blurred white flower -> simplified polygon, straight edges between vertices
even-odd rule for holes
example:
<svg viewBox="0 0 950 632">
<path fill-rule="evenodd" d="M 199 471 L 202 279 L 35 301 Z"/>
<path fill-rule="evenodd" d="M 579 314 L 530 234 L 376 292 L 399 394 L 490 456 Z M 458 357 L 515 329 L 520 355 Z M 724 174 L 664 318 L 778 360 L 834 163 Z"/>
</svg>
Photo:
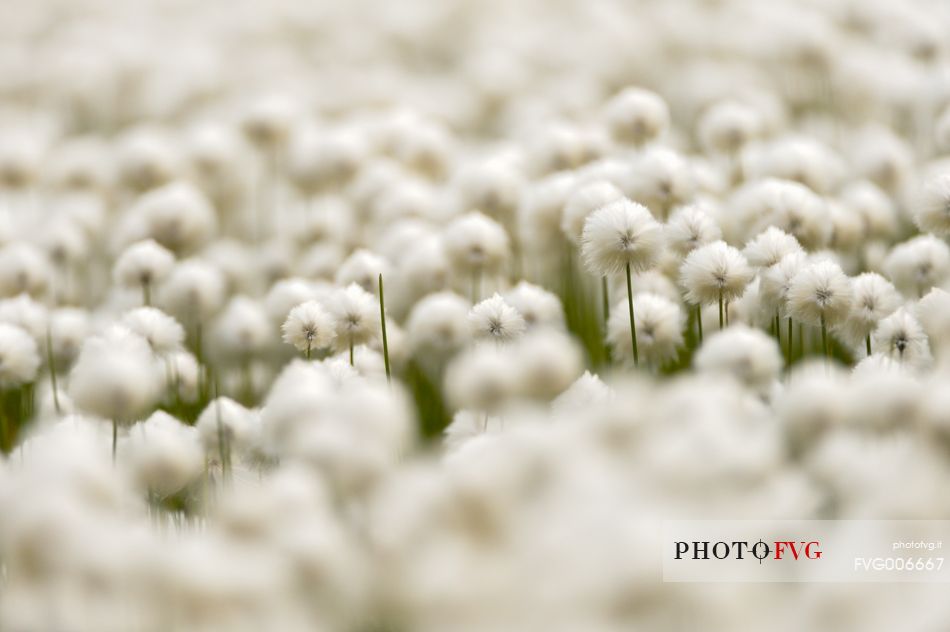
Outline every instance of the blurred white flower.
<svg viewBox="0 0 950 632">
<path fill-rule="evenodd" d="M 484 300 L 472 307 L 467 318 L 474 337 L 492 340 L 499 342 L 507 342 L 519 337 L 523 334 L 526 328 L 525 320 L 519 312 L 496 293 L 490 298 Z"/>
</svg>

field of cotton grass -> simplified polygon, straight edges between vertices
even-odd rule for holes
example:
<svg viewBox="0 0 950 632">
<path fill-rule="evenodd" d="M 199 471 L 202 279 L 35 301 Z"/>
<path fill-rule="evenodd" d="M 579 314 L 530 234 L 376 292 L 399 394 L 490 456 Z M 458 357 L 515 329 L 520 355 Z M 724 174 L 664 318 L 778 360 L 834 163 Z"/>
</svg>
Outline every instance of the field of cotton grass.
<svg viewBox="0 0 950 632">
<path fill-rule="evenodd" d="M 399 2 L 37 0 L 0 7 L 0 630 L 7 632 L 556 632 L 948 629 L 950 607 L 941 584 L 664 584 L 659 524 L 668 519 L 948 519 L 950 503 L 950 6 L 936 0 L 405 1 Z"/>
</svg>

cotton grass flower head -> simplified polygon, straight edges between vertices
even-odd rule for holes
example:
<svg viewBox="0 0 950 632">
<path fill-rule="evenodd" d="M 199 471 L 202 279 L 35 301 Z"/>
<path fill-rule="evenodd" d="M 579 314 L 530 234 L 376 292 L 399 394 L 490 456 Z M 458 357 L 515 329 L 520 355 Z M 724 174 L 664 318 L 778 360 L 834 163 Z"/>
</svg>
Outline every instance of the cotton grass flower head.
<svg viewBox="0 0 950 632">
<path fill-rule="evenodd" d="M 735 230 L 742 232 L 733 238 L 745 240 L 760 233 L 770 226 L 774 226 L 795 237 L 803 248 L 811 250 L 827 247 L 831 237 L 831 227 L 828 221 L 826 205 L 823 199 L 807 187 L 799 183 L 771 178 L 751 182 L 738 191 L 730 204 L 735 208 L 733 221 L 740 223 Z"/>
<path fill-rule="evenodd" d="M 688 205 L 675 210 L 664 228 L 667 245 L 680 257 L 684 257 L 697 248 L 722 239 L 722 233 L 717 224 L 702 205 Z"/>
<path fill-rule="evenodd" d="M 609 203 L 590 214 L 585 222 L 582 237 L 582 255 L 588 270 L 599 277 L 621 272 L 629 268 L 633 273 L 651 268 L 658 259 L 663 243 L 662 227 L 644 206 L 623 198 Z"/>
<path fill-rule="evenodd" d="M 473 306 L 468 316 L 468 320 L 473 336 L 477 338 L 491 340 L 501 343 L 508 342 L 519 337 L 525 332 L 526 324 L 521 314 L 504 300 L 500 294 L 496 293 L 492 296 Z"/>
<path fill-rule="evenodd" d="M 836 263 L 826 260 L 806 264 L 792 279 L 787 293 L 788 315 L 800 322 L 810 325 L 824 325 L 832 327 L 842 323 L 847 317 L 851 310 L 853 295 L 850 280 Z"/>
<path fill-rule="evenodd" d="M 719 302 L 720 308 L 720 325 L 723 324 L 723 305 L 740 297 L 753 276 L 753 272 L 745 258 L 738 250 L 722 241 L 717 241 L 694 250 L 686 257 L 680 270 L 680 283 L 686 291 L 685 298 L 689 303 L 700 306 Z"/>
<path fill-rule="evenodd" d="M 703 114 L 699 121 L 697 133 L 702 145 L 707 149 L 728 156 L 735 155 L 739 150 L 760 133 L 762 127 L 760 117 L 755 109 L 739 101 L 721 101 L 710 106 Z"/>
<path fill-rule="evenodd" d="M 163 411 L 156 411 L 148 419 L 132 428 L 124 445 L 123 454 L 135 480 L 159 497 L 165 497 L 180 490 L 199 476 L 204 468 L 204 457 L 197 430 Z"/>
<path fill-rule="evenodd" d="M 849 315 L 842 325 L 840 330 L 848 341 L 855 346 L 865 343 L 867 355 L 871 354 L 869 336 L 876 327 L 879 321 L 888 316 L 901 306 L 901 297 L 892 284 L 879 274 L 871 272 L 859 274 L 852 279 L 853 302 Z"/>
<path fill-rule="evenodd" d="M 380 273 L 385 278 L 389 278 L 391 273 L 391 266 L 386 259 L 365 249 L 359 249 L 354 252 L 342 263 L 337 271 L 335 282 L 343 287 L 354 282 L 371 294 L 376 294 L 378 290 L 378 280 Z"/>
<path fill-rule="evenodd" d="M 52 280 L 52 272 L 49 261 L 44 252 L 35 246 L 25 242 L 16 242 L 0 248 L 0 296 L 9 297 L 24 293 L 40 298 L 44 296 Z"/>
<path fill-rule="evenodd" d="M 38 348 L 36 342 L 25 330 L 11 324 L 0 322 L 0 388 L 5 389 L 15 388 L 35 380 L 41 362 Z"/>
<path fill-rule="evenodd" d="M 606 125 L 612 136 L 619 142 L 640 146 L 655 139 L 666 131 L 670 123 L 670 116 L 667 104 L 657 94 L 638 87 L 627 87 L 613 97 L 606 105 L 604 113 Z"/>
<path fill-rule="evenodd" d="M 789 317 L 787 310 L 787 296 L 792 280 L 808 263 L 808 258 L 803 251 L 788 254 L 784 256 L 776 263 L 762 271 L 759 276 L 760 282 L 760 295 L 764 308 L 777 313 L 784 317 Z"/>
<path fill-rule="evenodd" d="M 934 349 L 938 354 L 950 344 L 950 293 L 939 288 L 934 288 L 916 303 L 915 313 Z"/>
<path fill-rule="evenodd" d="M 565 333 L 557 330 L 544 328 L 534 328 L 517 341 L 512 351 L 516 363 L 517 385 L 515 391 L 522 396 L 547 401 L 557 396 L 571 385 L 582 371 L 583 365 L 582 353 L 579 344 Z"/>
<path fill-rule="evenodd" d="M 49 316 L 49 331 L 53 363 L 57 369 L 65 369 L 70 367 L 78 355 L 83 342 L 90 332 L 90 319 L 88 313 L 84 310 L 77 308 L 64 307 L 52 311 Z"/>
<path fill-rule="evenodd" d="M 154 307 L 140 307 L 127 312 L 122 316 L 120 323 L 134 333 L 140 336 L 147 341 L 153 352 L 157 355 L 164 355 L 178 350 L 182 347 L 185 336 L 184 329 L 174 318 Z"/>
<path fill-rule="evenodd" d="M 174 253 L 185 254 L 194 251 L 207 243 L 217 228 L 217 218 L 210 202 L 203 193 L 192 185 L 184 182 L 173 182 L 148 192 L 141 196 L 129 211 L 126 220 L 140 225 L 144 234 L 136 235 L 136 239 L 151 238 Z"/>
<path fill-rule="evenodd" d="M 524 319 L 527 328 L 543 327 L 563 329 L 565 321 L 564 310 L 560 298 L 555 294 L 537 285 L 523 280 L 513 287 L 502 294 L 504 301 L 518 311 Z"/>
<path fill-rule="evenodd" d="M 352 348 L 356 345 L 368 343 L 380 335 L 381 326 L 379 305 L 376 299 L 357 284 L 353 283 L 344 288 L 338 290 L 327 300 L 327 307 L 334 324 L 334 329 L 336 336 L 336 345 L 339 350 L 349 349 L 352 353 Z"/>
<path fill-rule="evenodd" d="M 635 295 L 637 309 L 634 318 L 638 344 L 638 352 L 652 368 L 659 368 L 666 362 L 675 358 L 684 341 L 682 333 L 685 322 L 684 314 L 679 305 L 664 297 L 654 294 L 641 292 Z M 631 361 L 631 333 L 628 315 L 623 302 L 619 302 L 612 310 L 607 325 L 607 339 L 615 356 Z"/>
<path fill-rule="evenodd" d="M 195 424 L 202 444 L 208 457 L 222 459 L 223 450 L 249 456 L 259 447 L 261 431 L 259 413 L 245 407 L 232 399 L 225 397 L 220 397 L 210 401 L 198 417 Z"/>
<path fill-rule="evenodd" d="M 511 355 L 507 348 L 497 345 L 476 345 L 455 357 L 446 369 L 444 385 L 447 399 L 456 409 L 472 409 L 489 412 L 496 410 L 512 395 L 516 381 L 516 375 Z"/>
<path fill-rule="evenodd" d="M 784 257 L 789 254 L 803 252 L 803 250 L 795 237 L 774 226 L 770 226 L 747 243 L 743 250 L 744 255 L 752 266 L 759 268 L 768 268 L 775 265 Z"/>
<path fill-rule="evenodd" d="M 329 348 L 333 342 L 336 334 L 333 319 L 327 310 L 317 300 L 310 300 L 295 306 L 289 313 L 282 327 L 283 341 L 292 345 L 299 351 L 304 352 L 309 360 L 313 350 Z"/>
<path fill-rule="evenodd" d="M 920 235 L 894 247 L 883 262 L 883 270 L 898 289 L 907 297 L 920 298 L 932 288 L 942 286 L 950 273 L 950 249 L 947 244 L 932 235 Z"/>
<path fill-rule="evenodd" d="M 565 236 L 572 242 L 579 245 L 582 240 L 583 231 L 586 220 L 591 213 L 608 204 L 624 197 L 622 192 L 613 184 L 607 181 L 601 180 L 580 185 L 568 198 L 564 206 L 561 224 L 561 228 Z"/>
<path fill-rule="evenodd" d="M 693 362 L 698 371 L 714 374 L 729 374 L 761 395 L 766 396 L 778 377 L 782 368 L 782 359 L 775 340 L 760 330 L 743 325 L 735 325 L 714 334 L 707 339 L 699 350 Z"/>
<path fill-rule="evenodd" d="M 461 296 L 450 292 L 438 292 L 426 296 L 416 303 L 409 315 L 406 326 L 409 346 L 414 356 L 419 359 L 434 358 L 446 358 L 467 344 L 471 337 L 471 327 L 468 320 L 471 304 Z"/>
<path fill-rule="evenodd" d="M 941 237 L 945 237 L 950 234 L 950 173 L 941 173 L 929 179 L 923 186 L 915 206 L 914 217 L 916 223 L 921 230 L 929 232 Z"/>
<path fill-rule="evenodd" d="M 161 371 L 157 366 L 148 343 L 141 337 L 123 328 L 112 328 L 102 334 L 88 338 L 83 344 L 78 358 L 69 375 L 68 393 L 79 410 L 119 423 L 129 423 L 147 411 L 156 401 L 161 381 Z"/>
<path fill-rule="evenodd" d="M 504 263 L 508 254 L 508 235 L 500 224 L 480 212 L 469 212 L 455 219 L 447 226 L 443 235 L 446 250 L 454 266 L 463 274 L 490 274 L 498 271 Z"/>
<path fill-rule="evenodd" d="M 225 297 L 225 282 L 223 276 L 217 267 L 201 259 L 187 259 L 179 262 L 173 267 L 162 287 L 161 294 L 161 304 L 172 314 L 182 322 L 189 325 L 209 320 L 223 305 Z"/>
<path fill-rule="evenodd" d="M 116 261 L 113 270 L 114 279 L 119 285 L 129 288 L 140 288 L 143 293 L 144 304 L 149 305 L 151 300 L 151 290 L 166 278 L 171 271 L 175 260 L 172 253 L 152 239 L 147 239 L 131 245 L 122 253 Z"/>
<path fill-rule="evenodd" d="M 872 342 L 874 351 L 882 354 L 903 364 L 917 368 L 928 368 L 932 360 L 928 338 L 921 325 L 910 309 L 901 308 L 879 322 L 873 333 L 873 338 Z"/>
<path fill-rule="evenodd" d="M 589 410 L 590 407 L 603 404 L 611 399 L 611 389 L 596 375 L 585 370 L 582 375 L 568 388 L 557 397 L 552 403 L 552 410 L 559 414 L 569 414 Z"/>
<path fill-rule="evenodd" d="M 694 200 L 697 184 L 692 165 L 684 156 L 667 148 L 653 147 L 639 155 L 619 185 L 627 197 L 644 205 L 659 219 L 665 221 L 673 208 L 690 203 Z"/>
<path fill-rule="evenodd" d="M 212 323 L 209 350 L 212 356 L 220 361 L 245 365 L 256 355 L 262 352 L 272 339 L 271 324 L 263 307 L 259 302 L 247 296 L 239 295 L 231 298 L 227 304 Z"/>
</svg>

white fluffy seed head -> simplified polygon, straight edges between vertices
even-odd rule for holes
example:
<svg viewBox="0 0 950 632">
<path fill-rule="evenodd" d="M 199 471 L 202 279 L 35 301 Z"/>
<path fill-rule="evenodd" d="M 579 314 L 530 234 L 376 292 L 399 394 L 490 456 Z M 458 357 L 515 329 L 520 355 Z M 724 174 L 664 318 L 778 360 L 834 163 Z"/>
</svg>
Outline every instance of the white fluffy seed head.
<svg viewBox="0 0 950 632">
<path fill-rule="evenodd" d="M 152 239 L 147 239 L 131 245 L 122 253 L 116 261 L 113 270 L 115 281 L 122 286 L 130 288 L 139 288 L 145 286 L 154 286 L 165 279 L 171 271 L 175 260 L 172 253 Z"/>
<path fill-rule="evenodd" d="M 328 301 L 327 306 L 334 323 L 334 328 L 336 336 L 336 345 L 339 350 L 344 350 L 352 346 L 368 343 L 380 335 L 381 318 L 377 299 L 358 285 L 354 283 L 342 289 L 337 290 Z"/>
<path fill-rule="evenodd" d="M 694 250 L 687 256 L 680 270 L 680 283 L 686 291 L 686 300 L 693 304 L 705 305 L 720 301 L 730 301 L 740 297 L 753 276 L 753 272 L 745 258 L 738 250 L 722 241 L 717 241 Z"/>
<path fill-rule="evenodd" d="M 82 344 L 89 333 L 90 326 L 88 312 L 78 308 L 60 308 L 51 312 L 49 316 L 49 332 L 54 365 L 60 370 L 70 367 L 77 357 Z"/>
<path fill-rule="evenodd" d="M 70 374 L 68 392 L 76 407 L 81 411 L 122 423 L 134 421 L 138 416 L 146 412 L 156 401 L 161 382 L 161 371 L 157 366 L 148 343 L 141 337 L 123 328 L 113 328 L 100 335 L 87 339 Z"/>
<path fill-rule="evenodd" d="M 940 288 L 934 288 L 917 303 L 915 313 L 933 346 L 938 352 L 950 343 L 950 293 Z"/>
<path fill-rule="evenodd" d="M 122 316 L 120 323 L 134 333 L 140 336 L 148 342 L 153 352 L 158 355 L 164 355 L 180 349 L 184 341 L 185 335 L 184 329 L 174 318 L 154 307 L 140 307 L 127 312 Z"/>
<path fill-rule="evenodd" d="M 204 457 L 197 430 L 163 411 L 156 411 L 145 421 L 132 428 L 124 445 L 123 455 L 135 480 L 141 485 L 160 497 L 175 493 L 197 478 L 202 473 L 204 466 Z"/>
<path fill-rule="evenodd" d="M 699 350 L 694 361 L 697 369 L 702 372 L 729 374 L 761 395 L 766 395 L 779 375 L 783 364 L 780 352 L 774 339 L 761 330 L 742 325 L 734 325 L 715 333 L 707 339 Z"/>
<path fill-rule="evenodd" d="M 841 331 L 850 344 L 857 346 L 861 345 L 869 334 L 874 330 L 880 320 L 888 316 L 901 306 L 901 296 L 890 282 L 877 273 L 867 272 L 852 278 L 853 303 L 847 318 L 841 326 Z"/>
<path fill-rule="evenodd" d="M 802 247 L 811 250 L 827 247 L 831 237 L 831 229 L 824 200 L 807 187 L 797 182 L 768 178 L 753 182 L 739 190 L 733 203 L 742 234 L 737 236 L 744 240 L 763 231 L 770 226 L 774 226 L 795 237 Z"/>
<path fill-rule="evenodd" d="M 919 368 L 928 368 L 932 360 L 928 338 L 920 323 L 910 310 L 905 308 L 901 308 L 879 322 L 873 334 L 872 349 L 875 353 L 879 353 L 908 366 Z"/>
<path fill-rule="evenodd" d="M 684 257 L 697 248 L 722 239 L 722 233 L 717 223 L 701 205 L 688 205 L 675 210 L 664 228 L 667 245 L 680 257 Z"/>
<path fill-rule="evenodd" d="M 811 325 L 818 325 L 823 322 L 827 327 L 833 327 L 844 321 L 850 312 L 852 301 L 852 291 L 850 281 L 837 264 L 827 260 L 822 260 L 804 266 L 791 280 L 787 294 L 787 307 L 789 316 L 800 322 Z"/>
<path fill-rule="evenodd" d="M 792 280 L 808 262 L 808 258 L 803 251 L 788 254 L 782 257 L 778 262 L 760 272 L 760 298 L 765 309 L 771 312 L 778 312 L 784 316 L 788 316 L 787 309 L 787 295 Z"/>
<path fill-rule="evenodd" d="M 760 134 L 762 123 L 755 109 L 743 103 L 735 101 L 722 101 L 711 106 L 701 117 L 697 131 L 701 144 L 708 150 L 727 155 L 734 155 L 746 144 Z"/>
<path fill-rule="evenodd" d="M 490 274 L 498 271 L 507 259 L 509 239 L 505 229 L 497 222 L 479 212 L 469 212 L 455 219 L 446 227 L 443 238 L 446 251 L 455 268 L 462 274 Z"/>
<path fill-rule="evenodd" d="M 471 329 L 467 318 L 472 305 L 464 298 L 451 292 L 440 292 L 426 296 L 417 302 L 410 313 L 407 323 L 407 331 L 410 348 L 414 356 L 424 358 L 434 356 L 441 358 L 447 357 L 465 345 L 471 339 Z"/>
<path fill-rule="evenodd" d="M 565 320 L 563 307 L 559 296 L 539 286 L 522 280 L 513 288 L 503 294 L 504 301 L 518 311 L 524 319 L 527 328 L 543 327 L 563 329 Z"/>
<path fill-rule="evenodd" d="M 856 182 L 846 187 L 839 197 L 841 202 L 856 212 L 860 217 L 864 226 L 865 237 L 872 239 L 892 239 L 897 235 L 899 228 L 898 214 L 893 201 L 876 185 L 867 180 Z"/>
<path fill-rule="evenodd" d="M 456 356 L 449 365 L 445 374 L 445 391 L 449 403 L 458 409 L 470 408 L 481 411 L 492 411 L 500 406 L 512 395 L 516 379 L 512 358 L 506 347 L 489 344 L 475 346 Z"/>
<path fill-rule="evenodd" d="M 598 376 L 585 371 L 575 382 L 552 402 L 552 408 L 555 413 L 564 415 L 575 414 L 589 410 L 591 406 L 596 406 L 608 401 L 611 396 L 611 390 Z"/>
<path fill-rule="evenodd" d="M 743 250 L 744 255 L 752 266 L 759 268 L 767 268 L 776 264 L 784 257 L 789 254 L 803 252 L 802 248 L 795 237 L 774 226 L 770 226 L 747 243 Z"/>
<path fill-rule="evenodd" d="M 517 167 L 502 159 L 493 159 L 465 167 L 457 175 L 454 182 L 463 210 L 478 210 L 502 223 L 510 222 L 517 210 L 525 182 Z"/>
<path fill-rule="evenodd" d="M 894 247 L 883 262 L 883 270 L 895 285 L 906 297 L 919 298 L 926 294 L 931 288 L 941 286 L 950 274 L 950 249 L 945 242 L 932 235 L 920 235 Z"/>
<path fill-rule="evenodd" d="M 161 290 L 161 303 L 182 322 L 188 324 L 205 321 L 213 316 L 223 306 L 225 295 L 225 284 L 223 275 L 215 266 L 200 259 L 187 259 L 175 264 Z"/>
<path fill-rule="evenodd" d="M 663 240 L 662 228 L 645 207 L 625 198 L 607 204 L 592 213 L 585 222 L 582 238 L 582 254 L 586 267 L 594 274 L 600 276 L 623 272 L 628 265 L 633 273 L 648 269 L 655 264 L 659 256 Z"/>
<path fill-rule="evenodd" d="M 924 231 L 930 232 L 940 237 L 945 237 L 950 234 L 950 173 L 941 173 L 932 177 L 924 183 L 915 205 L 914 218 L 917 225 Z"/>
<path fill-rule="evenodd" d="M 220 397 L 209 402 L 198 418 L 195 425 L 209 458 L 220 459 L 222 441 L 226 449 L 243 455 L 259 446 L 261 428 L 258 414 L 227 397 Z"/>
<path fill-rule="evenodd" d="M 624 197 L 622 192 L 614 185 L 607 181 L 602 180 L 581 185 L 568 198 L 564 206 L 561 222 L 561 228 L 566 237 L 576 245 L 581 243 L 585 221 L 591 213 L 608 204 Z"/>
<path fill-rule="evenodd" d="M 134 224 L 141 227 L 142 234 L 134 235 L 134 239 L 151 238 L 169 250 L 180 255 L 194 251 L 207 243 L 217 229 L 217 218 L 210 202 L 202 192 L 189 183 L 181 182 L 173 182 L 143 194 L 129 211 L 127 218 Z"/>
<path fill-rule="evenodd" d="M 517 309 L 505 302 L 501 295 L 496 293 L 491 297 L 484 300 L 472 307 L 468 315 L 468 320 L 473 337 L 490 340 L 502 343 L 510 341 L 521 336 L 527 327 L 524 319 Z"/>
<path fill-rule="evenodd" d="M 634 319 L 636 328 L 639 356 L 652 366 L 658 368 L 664 363 L 675 358 L 683 342 L 682 332 L 684 327 L 685 318 L 681 307 L 676 303 L 656 294 L 641 292 L 634 297 L 635 313 Z M 629 362 L 633 360 L 631 334 L 627 301 L 625 299 L 616 303 L 611 312 L 607 326 L 607 339 L 615 356 Z"/>
<path fill-rule="evenodd" d="M 240 363 L 245 363 L 265 348 L 271 337 L 271 324 L 263 307 L 259 302 L 246 296 L 238 295 L 231 299 L 212 324 L 209 351 L 219 360 Z"/>
<path fill-rule="evenodd" d="M 355 283 L 371 294 L 378 294 L 379 277 L 381 273 L 384 279 L 390 278 L 391 268 L 389 262 L 384 258 L 366 249 L 357 249 L 338 268 L 335 281 L 338 285 L 344 286 Z"/>
<path fill-rule="evenodd" d="M 15 388 L 34 380 L 40 364 L 40 357 L 38 348 L 36 343 L 29 333 L 17 326 L 0 321 L 0 388 L 5 389 Z"/>
<path fill-rule="evenodd" d="M 638 146 L 653 140 L 662 134 L 669 127 L 670 121 L 669 110 L 664 100 L 653 92 L 638 87 L 627 87 L 617 94 L 606 104 L 605 117 L 607 127 L 612 136 L 619 142 L 633 144 Z"/>
<path fill-rule="evenodd" d="M 522 396 L 548 401 L 566 389 L 577 379 L 583 368 L 583 356 L 579 345 L 567 334 L 557 330 L 545 328 L 537 328 L 530 331 L 516 342 L 512 350 L 516 366 L 515 370 L 517 377 L 516 392 Z"/>
<path fill-rule="evenodd" d="M 309 300 L 291 309 L 282 327 L 283 341 L 292 345 L 299 351 L 306 352 L 330 347 L 336 335 L 333 319 L 325 308 L 316 300 Z"/>
<path fill-rule="evenodd" d="M 45 294 L 52 278 L 52 272 L 49 261 L 44 252 L 31 244 L 24 242 L 16 242 L 0 248 L 0 296 L 8 297 L 24 293 L 40 298 Z"/>
</svg>

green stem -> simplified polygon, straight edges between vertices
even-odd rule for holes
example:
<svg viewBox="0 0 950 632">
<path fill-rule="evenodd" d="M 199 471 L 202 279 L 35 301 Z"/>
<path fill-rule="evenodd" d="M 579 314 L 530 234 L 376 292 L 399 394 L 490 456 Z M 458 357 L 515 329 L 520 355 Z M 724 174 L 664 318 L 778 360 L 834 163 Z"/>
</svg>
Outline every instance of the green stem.
<svg viewBox="0 0 950 632">
<path fill-rule="evenodd" d="M 606 276 L 601 277 L 602 302 L 603 334 L 603 339 L 606 340 L 607 336 L 609 316 L 609 295 L 608 280 Z M 605 343 L 604 348 L 608 364 L 610 360 L 610 345 Z"/>
<path fill-rule="evenodd" d="M 870 334 L 868 334 L 865 341 L 866 343 L 866 350 L 867 356 L 868 356 L 872 355 L 871 338 Z"/>
<path fill-rule="evenodd" d="M 354 347 L 353 342 L 354 341 L 350 340 L 349 347 L 349 362 L 351 366 L 354 366 Z"/>
<path fill-rule="evenodd" d="M 720 289 L 718 300 L 718 304 L 719 326 L 720 330 L 724 329 L 724 318 L 723 301 L 723 297 Z"/>
<path fill-rule="evenodd" d="M 378 279 L 379 297 L 381 321 L 381 327 L 383 350 L 384 359 L 387 381 L 391 381 L 391 370 L 390 359 L 388 349 L 388 342 L 386 324 L 386 319 L 384 297 L 384 287 L 382 274 L 380 272 Z"/>
<path fill-rule="evenodd" d="M 58 394 L 57 378 L 53 358 L 51 335 L 51 327 L 48 325 L 46 335 L 47 357 L 48 366 L 50 373 L 51 385 L 56 413 L 61 415 L 61 409 Z"/>
<path fill-rule="evenodd" d="M 827 340 L 827 329 L 824 314 L 820 316 L 821 339 L 822 347 L 822 352 L 825 358 L 827 359 L 829 355 Z"/>
<path fill-rule="evenodd" d="M 634 364 L 637 367 L 639 363 L 639 358 L 635 323 L 634 306 L 632 292 L 631 271 L 629 261 L 626 266 L 626 280 L 629 316 Z"/>
<path fill-rule="evenodd" d="M 311 343 L 308 339 L 307 349 L 306 347 L 305 353 L 305 357 L 308 361 L 311 360 L 312 351 L 311 348 Z"/>
<path fill-rule="evenodd" d="M 701 346 L 703 342 L 703 334 L 702 311 L 702 305 L 697 303 L 696 310 L 696 314 L 698 330 L 698 341 Z"/>
<path fill-rule="evenodd" d="M 792 318 L 788 316 L 787 323 L 787 346 L 786 350 L 787 364 L 788 367 L 791 367 L 792 362 L 793 336 L 793 325 Z"/>
<path fill-rule="evenodd" d="M 217 385 L 215 382 L 215 405 L 216 423 L 219 447 L 219 457 L 221 462 L 222 474 L 222 479 L 229 468 L 230 454 L 229 445 L 226 445 L 226 440 L 221 417 L 220 400 L 217 393 Z"/>
</svg>

